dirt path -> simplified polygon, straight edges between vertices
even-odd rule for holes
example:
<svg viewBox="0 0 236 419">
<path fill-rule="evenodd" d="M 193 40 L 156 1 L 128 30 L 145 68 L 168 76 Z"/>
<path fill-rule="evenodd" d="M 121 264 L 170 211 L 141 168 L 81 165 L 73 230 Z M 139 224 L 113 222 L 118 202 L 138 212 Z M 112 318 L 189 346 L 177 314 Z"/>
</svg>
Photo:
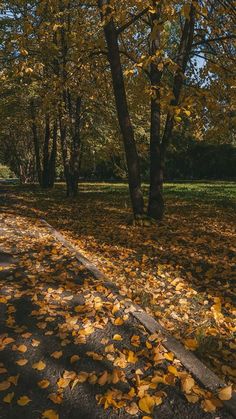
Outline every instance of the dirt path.
<svg viewBox="0 0 236 419">
<path fill-rule="evenodd" d="M 0 412 L 0 418 L 40 418 L 59 419 L 87 418 L 180 418 L 231 418 L 230 414 L 221 409 L 211 413 L 217 403 L 213 395 L 201 388 L 182 367 L 179 361 L 165 349 L 163 340 L 157 335 L 149 335 L 141 324 L 135 321 L 122 303 L 117 300 L 116 296 L 99 281 L 63 247 L 53 239 L 42 225 L 28 218 L 15 216 L 13 208 L 12 214 L 0 214 Z"/>
</svg>

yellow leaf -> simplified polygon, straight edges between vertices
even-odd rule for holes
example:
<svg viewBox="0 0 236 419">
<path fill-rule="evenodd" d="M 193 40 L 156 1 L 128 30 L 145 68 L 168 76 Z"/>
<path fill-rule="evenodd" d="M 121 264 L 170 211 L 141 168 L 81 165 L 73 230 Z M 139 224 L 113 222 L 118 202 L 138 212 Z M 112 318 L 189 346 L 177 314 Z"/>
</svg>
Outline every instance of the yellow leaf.
<svg viewBox="0 0 236 419">
<path fill-rule="evenodd" d="M 199 398 L 197 395 L 193 394 L 185 394 L 186 399 L 187 397 L 188 402 L 193 403 L 194 403 L 198 402 Z"/>
<path fill-rule="evenodd" d="M 133 415 L 137 415 L 137 414 L 139 410 L 138 406 L 137 404 L 133 402 L 132 404 L 131 402 L 131 405 L 126 407 L 125 410 L 128 414 Z"/>
<path fill-rule="evenodd" d="M 57 404 L 61 404 L 63 399 L 63 398 L 61 394 L 51 393 L 51 395 L 50 393 L 48 397 L 53 403 Z"/>
<path fill-rule="evenodd" d="M 215 411 L 217 407 L 217 406 L 214 399 L 206 399 L 202 401 L 201 405 L 204 411 L 209 412 L 215 412 Z"/>
<path fill-rule="evenodd" d="M 123 319 L 122 319 L 119 317 L 114 320 L 114 324 L 118 326 L 123 325 L 124 322 Z"/>
<path fill-rule="evenodd" d="M 182 390 L 186 393 L 190 393 L 195 384 L 195 383 L 192 377 L 188 376 L 181 378 L 181 380 Z"/>
<path fill-rule="evenodd" d="M 98 380 L 98 384 L 102 386 L 106 384 L 108 380 L 108 373 L 106 370 Z"/>
<path fill-rule="evenodd" d="M 37 370 L 40 371 L 45 369 L 46 365 L 43 361 L 39 361 L 38 363 L 34 363 L 32 366 L 32 368 Z"/>
<path fill-rule="evenodd" d="M 174 357 L 174 354 L 171 352 L 167 353 L 164 353 L 165 360 L 166 359 L 170 361 L 173 361 Z"/>
<path fill-rule="evenodd" d="M 14 392 L 10 393 L 8 393 L 3 399 L 4 402 L 7 403 L 11 403 L 14 397 Z"/>
<path fill-rule="evenodd" d="M 16 340 L 12 338 L 5 338 L 3 341 L 4 345 L 6 345 L 14 342 Z"/>
<path fill-rule="evenodd" d="M 173 366 L 168 366 L 168 371 L 175 376 L 178 377 L 179 373 L 175 367 Z"/>
<path fill-rule="evenodd" d="M 28 350 L 27 349 L 26 345 L 19 345 L 17 348 L 18 351 L 24 353 Z"/>
<path fill-rule="evenodd" d="M 40 341 L 33 339 L 32 340 L 31 346 L 32 345 L 34 347 L 38 347 L 40 343 Z"/>
<path fill-rule="evenodd" d="M 137 361 L 137 357 L 133 351 L 129 351 L 128 354 L 128 362 L 131 363 L 136 363 Z"/>
<path fill-rule="evenodd" d="M 30 338 L 32 335 L 32 333 L 27 332 L 23 334 L 22 333 L 22 337 L 26 339 Z"/>
<path fill-rule="evenodd" d="M 72 357 L 71 355 L 70 362 L 70 363 L 74 363 L 78 361 L 80 358 L 78 355 L 73 355 Z"/>
<path fill-rule="evenodd" d="M 151 414 L 155 405 L 155 398 L 148 395 L 146 396 L 145 396 L 139 400 L 139 408 L 144 412 L 149 414 L 150 412 Z"/>
<path fill-rule="evenodd" d="M 10 387 L 11 383 L 7 381 L 4 381 L 0 382 L 0 391 L 2 391 L 6 390 Z"/>
<path fill-rule="evenodd" d="M 26 359 L 20 359 L 16 361 L 16 364 L 20 366 L 23 366 L 27 364 L 28 362 L 28 360 Z"/>
<path fill-rule="evenodd" d="M 133 335 L 131 338 L 131 344 L 136 347 L 139 347 L 140 345 L 140 336 L 137 335 Z"/>
<path fill-rule="evenodd" d="M 17 401 L 17 404 L 21 406 L 24 406 L 28 404 L 28 403 L 32 400 L 27 397 L 29 396 L 24 396 L 20 397 Z"/>
<path fill-rule="evenodd" d="M 89 374 L 86 372 L 82 372 L 78 374 L 77 378 L 79 381 L 77 382 L 84 383 L 88 378 Z"/>
<path fill-rule="evenodd" d="M 226 387 L 225 387 L 218 392 L 218 395 L 219 399 L 224 401 L 225 400 L 230 400 L 232 397 L 232 387 L 231 385 Z"/>
<path fill-rule="evenodd" d="M 56 351 L 52 353 L 51 356 L 52 357 L 56 359 L 62 358 L 61 357 L 63 353 L 61 352 L 63 351 Z"/>
<path fill-rule="evenodd" d="M 16 386 L 17 385 L 20 374 L 19 374 L 15 376 L 10 376 L 7 381 L 8 381 Z"/>
<path fill-rule="evenodd" d="M 50 382 L 47 380 L 42 380 L 38 382 L 38 386 L 41 388 L 45 389 L 46 388 L 50 385 Z"/>
<path fill-rule="evenodd" d="M 182 120 L 182 118 L 178 116 L 175 115 L 174 118 L 175 122 L 181 122 Z"/>
<path fill-rule="evenodd" d="M 185 347 L 188 349 L 193 350 L 197 349 L 199 345 L 197 340 L 195 339 L 185 339 L 184 342 Z"/>
<path fill-rule="evenodd" d="M 192 113 L 188 110 L 185 110 L 184 113 L 187 114 L 185 115 L 189 117 L 191 114 Z"/>
<path fill-rule="evenodd" d="M 42 415 L 42 419 L 59 419 L 59 416 L 57 412 L 51 409 L 44 411 Z"/>
<path fill-rule="evenodd" d="M 116 333 L 113 337 L 113 340 L 118 341 L 122 341 L 123 339 L 121 335 L 117 334 Z"/>
<path fill-rule="evenodd" d="M 68 387 L 68 386 L 70 383 L 71 379 L 60 378 L 57 382 L 58 387 L 60 388 L 64 388 Z"/>
</svg>

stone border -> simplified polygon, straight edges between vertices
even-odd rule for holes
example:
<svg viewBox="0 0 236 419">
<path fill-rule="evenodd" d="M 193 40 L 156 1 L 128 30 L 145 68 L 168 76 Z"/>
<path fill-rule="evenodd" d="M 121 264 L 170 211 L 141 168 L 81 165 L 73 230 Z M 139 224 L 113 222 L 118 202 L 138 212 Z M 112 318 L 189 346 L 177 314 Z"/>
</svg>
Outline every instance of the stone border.
<svg viewBox="0 0 236 419">
<path fill-rule="evenodd" d="M 216 394 L 220 389 L 226 386 L 225 382 L 222 380 L 199 360 L 193 353 L 185 349 L 185 347 L 178 341 L 162 326 L 151 316 L 146 313 L 141 307 L 136 304 L 133 304 L 131 300 L 129 305 L 128 301 L 125 306 L 129 311 L 151 334 L 156 333 L 161 333 L 165 340 L 164 345 L 168 350 L 174 353 L 176 357 L 189 372 L 207 389 Z M 117 294 L 117 298 L 121 299 L 118 287 L 108 280 L 102 272 L 70 243 L 66 240 L 64 236 L 55 229 L 43 219 L 40 219 L 41 223 L 50 231 L 51 235 L 65 247 L 73 253 L 77 260 L 81 263 L 93 274 L 96 279 L 104 280 L 105 286 Z M 227 401 L 223 401 L 224 405 L 233 416 L 236 417 L 236 393 L 234 393 L 231 399 Z"/>
</svg>

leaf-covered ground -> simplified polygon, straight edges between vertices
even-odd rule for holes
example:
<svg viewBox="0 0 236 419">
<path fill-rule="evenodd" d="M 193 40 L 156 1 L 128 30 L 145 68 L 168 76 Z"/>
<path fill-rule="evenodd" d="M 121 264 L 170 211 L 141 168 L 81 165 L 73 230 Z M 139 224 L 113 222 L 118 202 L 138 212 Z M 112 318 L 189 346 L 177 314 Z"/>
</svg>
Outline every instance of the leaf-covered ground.
<svg viewBox="0 0 236 419">
<path fill-rule="evenodd" d="M 13 214 L 17 214 L 15 225 L 24 229 L 24 223 L 29 223 L 31 232 L 35 218 L 43 217 L 63 233 L 97 263 L 110 279 L 119 284 L 124 294 L 130 297 L 151 312 L 156 318 L 191 350 L 195 350 L 197 355 L 228 382 L 233 382 L 236 373 L 232 363 L 235 352 L 235 342 L 233 334 L 235 330 L 233 299 L 233 271 L 235 266 L 233 193 L 233 184 L 170 185 L 167 191 L 168 210 L 164 223 L 158 226 L 134 226 L 129 222 L 128 200 L 127 191 L 124 185 L 94 185 L 86 184 L 81 186 L 81 192 L 76 202 L 70 202 L 64 199 L 61 186 L 49 193 L 29 189 L 13 188 L 3 207 L 4 214 L 11 219 Z M 58 316 L 58 308 L 54 300 L 52 310 L 50 304 L 50 286 L 54 291 L 60 281 L 65 281 L 65 277 L 60 277 L 59 272 L 64 272 L 66 260 L 61 260 L 60 249 L 55 248 L 55 272 L 50 264 L 42 269 L 40 263 L 46 263 L 51 254 L 51 248 L 47 250 L 45 259 L 45 242 L 36 241 L 34 245 L 39 247 L 35 250 L 30 243 L 26 246 L 22 240 L 23 249 L 26 253 L 24 269 L 32 270 L 21 286 L 31 287 L 30 299 L 35 295 L 42 294 L 47 308 L 46 313 L 39 313 L 38 323 L 47 328 L 48 322 L 53 324 L 54 316 Z M 204 400 L 209 400 L 213 396 L 197 394 L 191 391 L 192 401 L 200 399 L 203 408 L 208 411 L 212 409 Z M 160 366 L 161 376 L 172 374 L 174 380 L 175 374 L 167 367 L 176 366 L 175 361 L 170 361 L 164 356 L 165 367 Z M 28 347 L 24 339 L 18 342 L 19 334 L 32 333 L 23 330 L 17 333 L 17 343 L 10 342 L 11 347 L 16 345 L 14 356 L 19 352 L 18 348 L 22 345 Z M 131 344 L 132 334 L 127 341 L 125 359 L 129 358 L 129 350 L 134 353 L 141 348 Z M 68 314 L 68 298 L 59 292 L 58 303 Z M 137 397 L 137 390 L 134 397 L 124 403 L 123 409 L 129 408 L 129 402 L 136 403 L 141 413 L 139 404 L 141 397 Z M 105 372 L 104 380 L 111 383 L 113 379 L 105 369 L 95 374 L 98 380 Z M 100 397 L 101 406 L 108 401 L 117 398 L 105 393 L 105 397 Z M 60 347 L 54 348 L 52 343 L 51 353 L 56 352 L 60 360 L 63 354 Z M 153 402 L 152 390 L 148 390 L 148 394 L 151 398 L 143 401 L 150 406 Z M 14 304 L 8 303 L 10 307 L 9 318 L 14 317 Z M 148 339 L 140 330 L 142 343 L 145 347 Z M 63 371 L 70 371 L 68 357 L 67 364 L 62 372 L 62 379 L 67 379 L 63 375 Z M 68 378 L 70 391 L 77 376 L 72 379 Z M 19 281 L 13 276 L 12 292 Z M 122 342 L 119 337 L 115 344 L 121 345 L 118 350 L 122 351 Z M 47 357 L 54 362 L 59 362 L 50 356 L 47 345 Z M 37 327 L 37 333 L 45 334 L 45 330 Z M 141 358 L 147 363 L 151 361 L 142 354 Z M 58 389 L 57 376 L 52 384 Z M 93 281 L 88 286 L 92 292 L 94 286 Z M 30 249 L 32 262 L 26 254 Z M 156 373 L 152 370 L 150 383 Z M 30 365 L 30 374 L 36 370 Z M 197 417 L 196 412 L 187 417 Z M 132 372 L 133 378 L 137 380 L 136 373 Z M 124 401 L 119 393 L 118 401 Z M 27 326 L 25 317 L 22 326 Z M 86 376 L 86 380 L 92 380 L 91 376 Z M 179 376 L 178 383 L 185 378 Z M 92 305 L 97 304 L 92 297 Z M 11 395 L 14 390 L 6 390 Z M 157 397 L 165 398 L 163 393 Z M 165 381 L 164 387 L 170 388 Z M 37 296 L 33 303 L 37 305 Z M 62 314 L 62 326 L 65 321 Z M 35 363 L 45 360 L 40 358 Z M 60 344 L 63 338 L 58 337 Z M 69 282 L 72 287 L 73 278 Z"/>
</svg>

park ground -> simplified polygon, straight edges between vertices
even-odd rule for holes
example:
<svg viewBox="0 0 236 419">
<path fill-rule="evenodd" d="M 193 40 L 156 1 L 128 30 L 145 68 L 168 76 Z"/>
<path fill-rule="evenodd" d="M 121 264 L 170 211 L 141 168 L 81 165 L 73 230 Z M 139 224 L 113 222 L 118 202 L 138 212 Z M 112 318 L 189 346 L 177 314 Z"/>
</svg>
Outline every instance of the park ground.
<svg viewBox="0 0 236 419">
<path fill-rule="evenodd" d="M 154 224 L 144 221 L 144 225 L 133 223 L 129 207 L 128 191 L 126 184 L 90 183 L 82 183 L 77 200 L 69 200 L 65 198 L 64 185 L 59 183 L 52 191 L 43 191 L 35 186 L 18 186 L 9 185 L 0 188 L 7 190 L 10 196 L 3 204 L 3 211 L 6 217 L 14 215 L 19 222 L 22 217 L 31 224 L 42 218 L 58 230 L 72 243 L 100 268 L 109 279 L 118 285 L 124 296 L 128 296 L 153 316 L 171 333 L 227 383 L 235 385 L 236 371 L 232 366 L 235 359 L 235 297 L 234 288 L 236 259 L 235 252 L 235 202 L 236 188 L 233 182 L 170 183 L 165 186 L 166 214 L 162 223 Z"/>
</svg>

